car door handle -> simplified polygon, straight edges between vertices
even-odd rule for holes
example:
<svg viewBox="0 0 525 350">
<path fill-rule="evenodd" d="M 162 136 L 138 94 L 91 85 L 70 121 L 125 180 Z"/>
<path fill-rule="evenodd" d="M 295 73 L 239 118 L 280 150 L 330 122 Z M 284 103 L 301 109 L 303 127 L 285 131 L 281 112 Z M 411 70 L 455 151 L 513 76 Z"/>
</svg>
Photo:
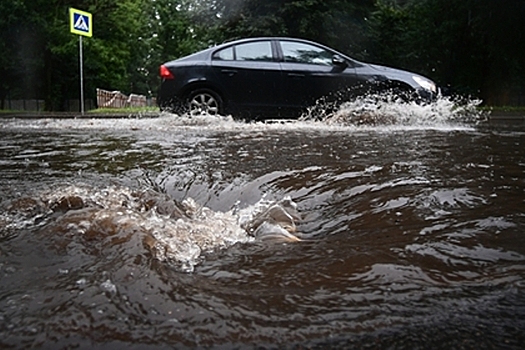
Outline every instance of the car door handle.
<svg viewBox="0 0 525 350">
<path fill-rule="evenodd" d="M 305 74 L 299 73 L 288 73 L 288 77 L 295 78 L 305 78 Z"/>
<path fill-rule="evenodd" d="M 225 74 L 229 76 L 232 76 L 236 74 L 237 74 L 237 70 L 225 69 L 224 69 L 220 71 L 222 72 L 220 73 Z"/>
</svg>

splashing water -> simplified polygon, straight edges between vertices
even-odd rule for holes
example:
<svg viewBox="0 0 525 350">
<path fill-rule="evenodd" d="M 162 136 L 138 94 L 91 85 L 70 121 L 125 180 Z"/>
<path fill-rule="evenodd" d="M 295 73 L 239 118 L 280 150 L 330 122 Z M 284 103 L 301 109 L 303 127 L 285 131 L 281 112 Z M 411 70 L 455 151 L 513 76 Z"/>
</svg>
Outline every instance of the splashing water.
<svg viewBox="0 0 525 350">
<path fill-rule="evenodd" d="M 176 129 L 206 131 L 240 131 L 244 132 L 274 130 L 320 130 L 374 128 L 382 130 L 400 129 L 457 128 L 471 127 L 487 120 L 487 114 L 477 108 L 481 102 L 480 100 L 448 97 L 439 97 L 428 103 L 407 102 L 392 94 L 385 93 L 366 96 L 347 101 L 329 102 L 325 99 L 321 99 L 307 110 L 298 120 L 288 119 L 275 119 L 247 122 L 235 119 L 231 116 L 201 115 L 197 116 L 177 115 L 164 112 L 157 114 L 153 120 L 151 115 L 147 118 L 111 119 L 46 119 L 26 120 L 20 119 L 6 120 L 1 124 L 0 128 L 21 127 L 39 129 L 83 129 L 168 131 Z"/>
<path fill-rule="evenodd" d="M 453 124 L 465 124 L 478 123 L 484 120 L 486 116 L 476 108 L 481 104 L 481 100 L 464 99 L 441 96 L 431 102 L 422 103 L 417 101 L 407 101 L 392 93 L 382 93 L 358 97 L 352 100 L 330 104 L 322 100 L 312 107 L 302 116 L 301 120 L 317 120 L 328 125 L 350 126 L 373 125 L 430 126 L 437 126 Z"/>
<path fill-rule="evenodd" d="M 262 199 L 253 206 L 241 209 L 235 208 L 227 212 L 214 211 L 198 204 L 190 197 L 178 203 L 165 194 L 152 190 L 133 191 L 129 188 L 113 186 L 99 189 L 85 185 L 69 185 L 42 192 L 39 196 L 19 198 L 2 204 L 5 213 L 2 218 L 6 230 L 34 226 L 37 221 L 43 231 L 52 232 L 65 237 L 84 239 L 83 245 L 90 241 L 104 242 L 111 244 L 130 241 L 132 235 L 139 235 L 144 247 L 158 260 L 179 268 L 186 272 L 193 272 L 195 265 L 202 260 L 205 253 L 220 249 L 224 249 L 238 243 L 248 243 L 256 240 L 263 241 L 294 242 L 300 240 L 291 233 L 296 229 L 295 223 L 298 218 L 295 203 L 288 197 L 278 202 Z M 69 245 L 66 241 L 58 245 Z"/>
<path fill-rule="evenodd" d="M 182 114 L 184 115 L 177 115 L 175 122 L 174 120 L 172 126 L 206 126 L 226 124 L 234 123 L 234 120 L 232 116 L 227 116 L 202 114 L 196 115 Z M 171 116 L 171 114 L 167 112 L 161 112 L 161 115 L 167 116 Z"/>
</svg>

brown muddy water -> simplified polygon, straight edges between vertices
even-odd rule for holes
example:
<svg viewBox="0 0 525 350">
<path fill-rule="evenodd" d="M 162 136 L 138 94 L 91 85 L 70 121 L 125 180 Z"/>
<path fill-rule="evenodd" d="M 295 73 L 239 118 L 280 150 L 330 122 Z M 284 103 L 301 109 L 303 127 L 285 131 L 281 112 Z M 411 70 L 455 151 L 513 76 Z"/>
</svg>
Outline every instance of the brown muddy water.
<svg viewBox="0 0 525 350">
<path fill-rule="evenodd" d="M 522 126 L 490 124 L 442 101 L 430 107 L 389 105 L 381 107 L 381 118 L 368 111 L 359 117 L 348 111 L 328 119 L 265 123 L 244 123 L 225 118 L 200 117 L 191 119 L 169 115 L 151 119 L 1 120 L 0 130 L 0 348 L 210 349 L 440 348 L 523 348 L 525 343 L 525 132 Z M 276 239 L 288 234 L 299 239 Z"/>
</svg>

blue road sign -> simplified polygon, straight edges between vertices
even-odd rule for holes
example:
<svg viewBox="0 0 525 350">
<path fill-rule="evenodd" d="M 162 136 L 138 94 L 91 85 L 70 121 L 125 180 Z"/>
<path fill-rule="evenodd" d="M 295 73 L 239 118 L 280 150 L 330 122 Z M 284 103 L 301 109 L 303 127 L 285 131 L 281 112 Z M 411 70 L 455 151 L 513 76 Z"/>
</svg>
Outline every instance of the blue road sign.
<svg viewBox="0 0 525 350">
<path fill-rule="evenodd" d="M 92 17 L 91 13 L 90 13 L 72 8 L 70 8 L 70 27 L 71 33 L 91 37 L 92 35 Z"/>
</svg>

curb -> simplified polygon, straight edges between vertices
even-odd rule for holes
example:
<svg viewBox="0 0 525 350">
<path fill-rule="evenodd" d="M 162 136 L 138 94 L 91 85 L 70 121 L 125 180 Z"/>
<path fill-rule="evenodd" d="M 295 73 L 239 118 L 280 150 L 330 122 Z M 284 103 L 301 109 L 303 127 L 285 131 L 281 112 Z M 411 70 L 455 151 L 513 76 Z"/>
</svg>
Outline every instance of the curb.
<svg viewBox="0 0 525 350">
<path fill-rule="evenodd" d="M 497 112 L 494 114 L 489 114 L 488 119 L 489 122 L 493 121 L 496 122 L 525 122 L 525 113 L 523 112 Z"/>
<path fill-rule="evenodd" d="M 50 112 L 48 113 L 0 113 L 0 119 L 136 119 L 157 118 L 160 116 L 160 112 L 148 112 L 140 113 L 142 112 L 126 113 L 86 113 L 82 115 L 81 113 L 55 112 Z"/>
</svg>

